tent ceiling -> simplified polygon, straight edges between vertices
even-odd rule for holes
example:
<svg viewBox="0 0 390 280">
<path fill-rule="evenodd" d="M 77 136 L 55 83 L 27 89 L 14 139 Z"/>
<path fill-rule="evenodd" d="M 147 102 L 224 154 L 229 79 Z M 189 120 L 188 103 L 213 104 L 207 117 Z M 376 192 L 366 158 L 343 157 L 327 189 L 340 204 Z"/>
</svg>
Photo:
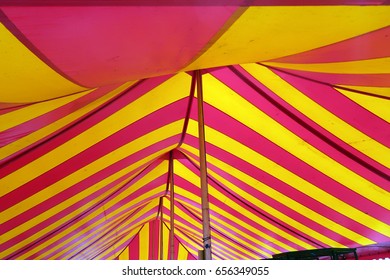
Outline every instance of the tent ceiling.
<svg viewBox="0 0 390 280">
<path fill-rule="evenodd" d="M 96 2 L 93 6 L 83 1 L 59 1 L 58 5 L 45 6 L 46 1 L 35 1 L 29 6 L 22 0 L 13 6 L 4 4 L 0 11 L 0 215 L 0 259 L 152 259 L 168 257 L 170 217 L 169 165 L 173 168 L 175 191 L 175 259 L 195 259 L 202 243 L 202 234 L 199 178 L 198 123 L 194 71 L 201 69 L 204 98 L 205 124 L 213 251 L 214 259 L 260 259 L 281 252 L 328 247 L 355 247 L 390 242 L 390 102 L 390 7 L 379 1 L 334 1 L 326 7 L 324 1 L 306 1 L 304 6 L 288 6 L 295 1 L 281 1 L 275 6 L 257 1 L 230 1 L 228 5 L 207 5 L 205 1 L 193 1 L 186 5 L 179 1 L 149 1 L 142 7 L 130 1 Z"/>
</svg>

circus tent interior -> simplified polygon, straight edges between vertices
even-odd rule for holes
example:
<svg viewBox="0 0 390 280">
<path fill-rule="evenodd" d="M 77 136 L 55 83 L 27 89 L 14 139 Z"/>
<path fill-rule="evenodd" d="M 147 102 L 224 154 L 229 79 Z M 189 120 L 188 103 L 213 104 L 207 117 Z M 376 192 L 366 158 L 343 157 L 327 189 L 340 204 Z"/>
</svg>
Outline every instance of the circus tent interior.
<svg viewBox="0 0 390 280">
<path fill-rule="evenodd" d="M 195 260 L 202 258 L 218 260 L 251 260 L 268 259 L 283 253 L 332 248 L 356 248 L 358 259 L 390 258 L 390 2 L 375 0 L 295 0 L 263 1 L 150 0 L 146 1 L 26 0 L 22 1 L 0 1 L 0 259 Z"/>
</svg>

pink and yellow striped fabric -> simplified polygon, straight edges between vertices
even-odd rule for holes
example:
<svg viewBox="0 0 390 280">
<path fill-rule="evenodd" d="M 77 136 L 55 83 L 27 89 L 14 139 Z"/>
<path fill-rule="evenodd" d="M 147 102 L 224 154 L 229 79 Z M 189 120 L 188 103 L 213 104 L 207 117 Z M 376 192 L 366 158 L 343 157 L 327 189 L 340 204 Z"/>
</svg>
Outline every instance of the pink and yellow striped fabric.
<svg viewBox="0 0 390 280">
<path fill-rule="evenodd" d="M 263 259 L 282 252 L 318 248 L 376 246 L 390 241 L 390 7 L 386 1 L 299 1 L 234 1 L 167 1 L 56 1 L 51 5 L 46 1 L 3 1 L 0 11 L 0 259 L 162 259 L 169 259 L 169 248 L 174 247 L 174 259 L 197 259 L 202 245 L 202 222 L 200 193 L 197 102 L 195 70 L 201 70 L 204 96 L 205 125 L 213 259 Z M 175 187 L 174 244 L 169 239 L 171 207 L 169 181 L 172 172 Z"/>
</svg>

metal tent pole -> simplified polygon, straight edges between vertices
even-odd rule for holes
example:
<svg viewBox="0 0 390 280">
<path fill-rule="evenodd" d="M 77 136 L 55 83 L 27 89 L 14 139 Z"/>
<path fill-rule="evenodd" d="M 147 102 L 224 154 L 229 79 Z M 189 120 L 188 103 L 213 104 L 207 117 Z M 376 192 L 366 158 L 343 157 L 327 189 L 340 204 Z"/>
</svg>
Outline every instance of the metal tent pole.
<svg viewBox="0 0 390 280">
<path fill-rule="evenodd" d="M 207 172 L 206 152 L 205 147 L 204 115 L 203 108 L 203 97 L 202 78 L 200 70 L 195 71 L 197 88 L 198 112 L 198 122 L 199 144 L 200 171 L 201 195 L 202 212 L 203 234 L 203 244 L 204 254 L 205 260 L 212 260 L 211 241 L 210 218 L 209 207 L 208 189 Z"/>
<path fill-rule="evenodd" d="M 169 163 L 169 175 L 170 195 L 170 245 L 170 260 L 174 260 L 175 245 L 174 242 L 174 230 L 175 226 L 174 221 L 175 217 L 174 204 L 175 195 L 174 188 L 173 167 L 173 155 L 171 150 L 170 154 Z"/>
</svg>

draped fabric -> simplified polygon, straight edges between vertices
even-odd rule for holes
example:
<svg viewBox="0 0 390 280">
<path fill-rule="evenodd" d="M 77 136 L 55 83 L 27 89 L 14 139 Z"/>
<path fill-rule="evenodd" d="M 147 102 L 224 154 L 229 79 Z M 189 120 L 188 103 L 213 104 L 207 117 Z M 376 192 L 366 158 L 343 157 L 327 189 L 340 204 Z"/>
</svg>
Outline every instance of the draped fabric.
<svg viewBox="0 0 390 280">
<path fill-rule="evenodd" d="M 319 248 L 375 246 L 390 242 L 390 8 L 385 1 L 302 1 L 262 1 L 204 1 L 57 1 L 53 6 L 44 1 L 18 1 L 2 4 L 0 11 L 0 259 L 154 259 L 169 259 L 169 248 L 174 248 L 174 259 L 197 259 L 202 245 L 202 215 L 200 181 L 197 96 L 195 71 L 200 71 L 204 98 L 204 113 L 213 259 L 263 259 L 282 252 Z M 174 182 L 174 245 L 169 238 L 171 228 L 170 179 Z"/>
</svg>

